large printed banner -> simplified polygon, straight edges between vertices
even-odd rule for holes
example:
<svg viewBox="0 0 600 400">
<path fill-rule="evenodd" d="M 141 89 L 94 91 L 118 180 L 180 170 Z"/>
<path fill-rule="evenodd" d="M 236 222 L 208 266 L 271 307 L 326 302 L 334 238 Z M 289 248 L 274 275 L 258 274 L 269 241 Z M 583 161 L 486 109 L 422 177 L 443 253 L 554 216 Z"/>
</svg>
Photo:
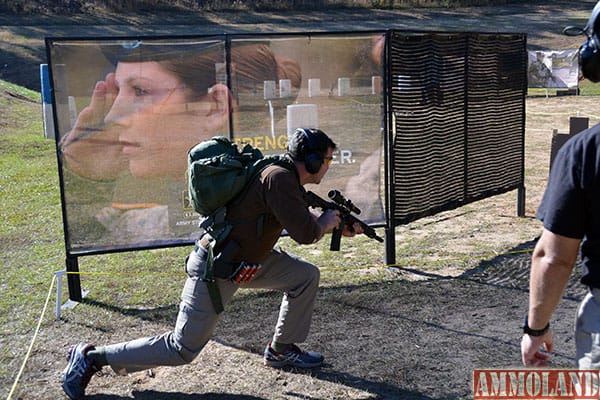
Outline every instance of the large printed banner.
<svg viewBox="0 0 600 400">
<path fill-rule="evenodd" d="M 528 51 L 528 87 L 533 88 L 574 88 L 578 87 L 579 71 L 578 52 L 575 48 L 570 50 L 550 51 Z"/>
<path fill-rule="evenodd" d="M 265 36 L 234 36 L 151 38 L 110 38 L 102 39 L 50 38 L 46 41 L 54 98 L 54 113 L 67 252 L 71 255 L 191 243 L 198 234 L 198 216 L 187 201 L 186 158 L 188 150 L 197 143 L 216 135 L 227 136 L 240 143 L 250 143 L 268 154 L 281 154 L 286 150 L 288 136 L 296 127 L 317 127 L 329 134 L 339 147 L 325 181 L 317 187 L 308 188 L 326 197 L 329 189 L 338 189 L 362 210 L 360 218 L 372 224 L 385 221 L 382 204 L 383 142 L 382 45 L 383 33 Z"/>
</svg>

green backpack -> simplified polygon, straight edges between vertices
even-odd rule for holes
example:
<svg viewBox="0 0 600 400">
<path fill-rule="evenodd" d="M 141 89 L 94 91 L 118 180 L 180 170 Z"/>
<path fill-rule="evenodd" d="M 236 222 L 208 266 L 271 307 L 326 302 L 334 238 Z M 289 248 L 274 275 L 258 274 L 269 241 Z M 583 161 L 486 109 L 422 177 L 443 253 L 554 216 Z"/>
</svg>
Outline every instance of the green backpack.
<svg viewBox="0 0 600 400">
<path fill-rule="evenodd" d="M 259 175 L 264 168 L 274 164 L 280 165 L 289 169 L 293 168 L 289 160 L 281 156 L 264 156 L 260 150 L 246 143 L 240 150 L 237 144 L 222 136 L 216 136 L 194 146 L 188 153 L 188 187 L 192 206 L 203 218 L 200 225 L 216 242 L 221 242 L 230 232 L 232 225 L 241 221 L 225 221 L 226 206 L 242 198 L 246 191 L 249 182 Z"/>
<path fill-rule="evenodd" d="M 233 252 L 240 248 L 233 241 L 225 242 L 234 224 L 257 220 L 257 238 L 261 238 L 264 215 L 259 215 L 250 219 L 231 221 L 226 218 L 227 206 L 241 200 L 244 196 L 251 181 L 260 175 L 262 170 L 271 165 L 276 164 L 292 170 L 294 164 L 284 156 L 272 156 L 264 157 L 260 150 L 246 143 L 240 151 L 237 145 L 224 136 L 216 136 L 193 147 L 188 154 L 188 186 L 191 202 L 195 210 L 203 217 L 199 225 L 209 237 L 208 255 L 203 279 L 207 284 L 208 292 L 217 315 L 223 311 L 223 306 L 219 290 L 214 278 L 220 255 L 214 254 L 214 249 L 217 244 L 225 243 L 225 248 L 222 253 L 232 253 L 224 250 L 230 245 L 234 248 Z M 228 254 L 230 258 L 236 254 Z"/>
</svg>

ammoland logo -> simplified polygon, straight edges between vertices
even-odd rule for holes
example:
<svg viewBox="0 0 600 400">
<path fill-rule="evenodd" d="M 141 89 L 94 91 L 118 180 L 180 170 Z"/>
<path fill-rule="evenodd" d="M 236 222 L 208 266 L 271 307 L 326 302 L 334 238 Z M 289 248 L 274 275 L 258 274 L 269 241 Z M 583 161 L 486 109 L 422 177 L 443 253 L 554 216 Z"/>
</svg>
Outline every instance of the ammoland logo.
<svg viewBox="0 0 600 400">
<path fill-rule="evenodd" d="M 600 370 L 533 369 L 478 369 L 473 371 L 473 400 L 489 400 L 494 399 L 498 400 L 543 399 L 551 400 L 564 399 L 591 399 L 598 400 L 600 396 Z"/>
</svg>

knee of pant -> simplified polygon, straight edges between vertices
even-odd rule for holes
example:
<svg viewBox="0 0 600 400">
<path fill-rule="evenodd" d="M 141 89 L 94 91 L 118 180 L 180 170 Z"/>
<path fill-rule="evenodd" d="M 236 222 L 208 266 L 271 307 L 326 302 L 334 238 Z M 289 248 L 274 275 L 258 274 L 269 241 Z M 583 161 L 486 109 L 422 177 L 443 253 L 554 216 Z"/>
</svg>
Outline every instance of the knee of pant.
<svg viewBox="0 0 600 400">
<path fill-rule="evenodd" d="M 309 267 L 307 275 L 313 284 L 318 285 L 320 280 L 320 269 L 313 265 L 310 265 L 310 269 Z"/>
<path fill-rule="evenodd" d="M 183 364 L 188 364 L 192 362 L 198 355 L 201 352 L 192 352 L 186 349 L 183 348 L 179 350 L 179 354 L 183 362 Z"/>
<path fill-rule="evenodd" d="M 198 324 L 194 324 L 194 320 L 190 318 L 186 320 L 187 319 L 179 317 L 176 326 L 171 335 L 169 346 L 172 352 L 176 352 L 182 364 L 190 363 L 195 359 L 210 339 L 212 331 Z"/>
<path fill-rule="evenodd" d="M 198 349 L 191 349 L 186 347 L 181 343 L 175 343 L 174 346 L 178 355 L 180 359 L 180 365 L 187 364 L 191 363 L 199 354 L 204 346 L 205 345 L 201 345 Z"/>
</svg>

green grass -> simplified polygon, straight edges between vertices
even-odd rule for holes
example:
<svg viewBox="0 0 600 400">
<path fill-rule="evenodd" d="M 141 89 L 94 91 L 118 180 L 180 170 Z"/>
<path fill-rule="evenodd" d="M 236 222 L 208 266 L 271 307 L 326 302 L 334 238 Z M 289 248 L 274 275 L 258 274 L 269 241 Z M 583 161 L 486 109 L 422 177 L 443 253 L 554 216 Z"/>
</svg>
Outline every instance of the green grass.
<svg viewBox="0 0 600 400">
<path fill-rule="evenodd" d="M 44 139 L 41 112 L 40 94 L 0 81 L 0 107 L 3 116 L 0 122 L 0 194 L 2 201 L 0 212 L 0 244 L 2 248 L 0 259 L 3 271 L 0 280 L 1 295 L 0 307 L 0 376 L 10 376 L 14 372 L 6 370 L 9 364 L 5 361 L 13 357 L 17 349 L 24 349 L 38 320 L 52 280 L 52 271 L 59 269 L 63 258 L 62 230 L 57 172 L 53 141 Z"/>
<path fill-rule="evenodd" d="M 580 95 L 585 96 L 596 96 L 600 95 L 600 85 L 593 83 L 588 80 L 584 80 L 579 83 Z M 564 91 L 567 89 L 551 89 L 530 88 L 528 91 L 528 95 L 533 96 L 555 96 L 558 91 Z"/>
<path fill-rule="evenodd" d="M 580 82 L 580 91 L 581 95 L 596 95 L 594 96 L 600 95 L 600 85 L 597 84 L 589 81 L 590 80 L 584 80 Z"/>
<path fill-rule="evenodd" d="M 3 248 L 0 257 L 4 269 L 0 283 L 4 288 L 8 288 L 0 305 L 0 330 L 9 329 L 9 321 L 13 320 L 15 313 L 19 314 L 19 322 L 27 326 L 37 318 L 36 312 L 30 313 L 26 309 L 40 300 L 38 288 L 49 284 L 47 272 L 56 261 L 60 259 L 60 240 L 61 236 L 60 207 L 56 162 L 53 156 L 54 143 L 44 138 L 41 114 L 40 94 L 0 81 L 0 108 L 5 116 L 0 125 L 0 194 L 3 206 L 0 210 L 0 217 L 3 223 L 0 227 L 0 242 Z M 42 297 L 47 292 L 42 289 Z"/>
</svg>

